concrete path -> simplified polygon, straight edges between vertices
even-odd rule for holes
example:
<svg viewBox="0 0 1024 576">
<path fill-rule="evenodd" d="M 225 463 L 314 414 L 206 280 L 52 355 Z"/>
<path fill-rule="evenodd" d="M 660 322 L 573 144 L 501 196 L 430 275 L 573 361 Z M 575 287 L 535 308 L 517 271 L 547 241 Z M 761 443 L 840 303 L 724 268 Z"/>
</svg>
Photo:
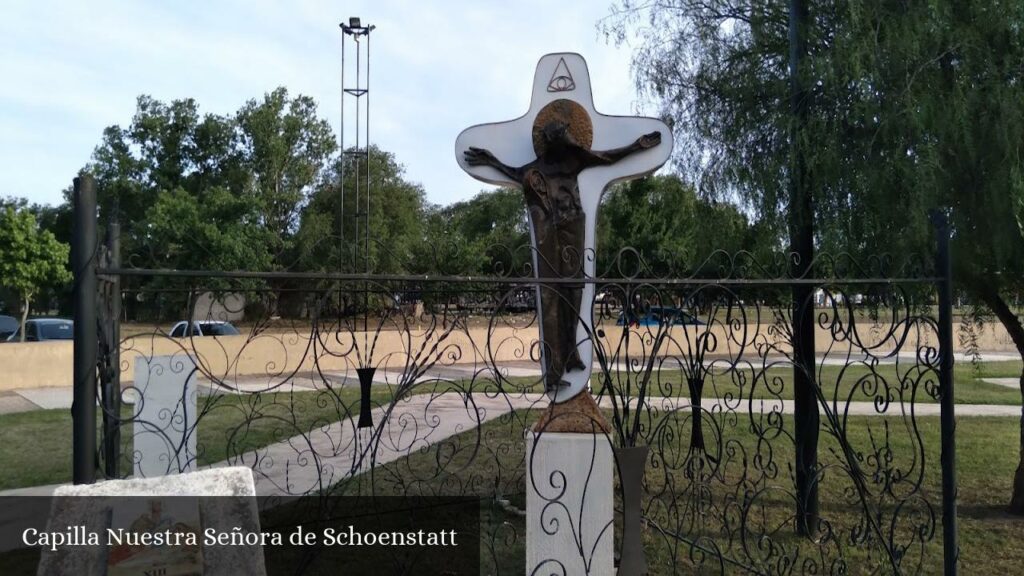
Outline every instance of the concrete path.
<svg viewBox="0 0 1024 576">
<path fill-rule="evenodd" d="M 1013 389 L 1020 389 L 1020 379 L 1016 377 L 1010 377 L 1008 378 L 980 378 L 981 381 Z"/>
<path fill-rule="evenodd" d="M 255 472 L 257 495 L 297 495 L 325 488 L 344 479 L 409 455 L 458 434 L 472 430 L 513 410 L 546 405 L 546 398 L 539 394 L 529 395 L 516 399 L 492 398 L 481 395 L 471 395 L 468 400 L 454 392 L 435 397 L 415 395 L 397 404 L 385 422 L 385 408 L 373 409 L 373 422 L 377 428 L 384 422 L 375 451 L 369 447 L 373 429 L 358 429 L 356 419 L 347 419 L 288 439 L 215 464 L 214 467 L 240 465 L 250 466 Z"/>
<path fill-rule="evenodd" d="M 51 387 L 47 388 L 38 388 L 22 389 L 0 392 L 0 415 L 37 410 L 62 409 L 70 410 L 73 400 L 73 389 L 62 387 L 58 388 Z"/>
<path fill-rule="evenodd" d="M 9 414 L 41 409 L 41 407 L 33 403 L 22 395 L 15 391 L 8 391 L 0 393 L 0 414 Z"/>
<path fill-rule="evenodd" d="M 36 389 L 30 389 L 16 390 L 15 392 L 23 398 L 42 409 L 70 409 L 72 404 L 73 396 L 73 389 L 67 388 L 38 388 Z"/>
</svg>

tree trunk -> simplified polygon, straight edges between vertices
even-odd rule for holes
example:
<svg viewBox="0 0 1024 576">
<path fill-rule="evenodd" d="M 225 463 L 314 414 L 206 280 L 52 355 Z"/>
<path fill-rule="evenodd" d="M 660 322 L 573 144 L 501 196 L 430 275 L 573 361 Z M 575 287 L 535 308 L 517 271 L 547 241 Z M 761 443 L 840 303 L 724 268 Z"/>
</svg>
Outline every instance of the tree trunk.
<svg viewBox="0 0 1024 576">
<path fill-rule="evenodd" d="M 980 297 L 993 312 L 1006 329 L 1019 354 L 1024 358 L 1024 327 L 1019 319 L 995 288 L 986 286 L 980 289 Z M 1017 515 L 1024 515 L 1024 371 L 1022 371 L 1019 382 L 1022 398 L 1021 428 L 1019 438 L 1019 462 L 1013 480 L 1011 501 L 1009 507 L 1010 513 Z"/>
<path fill-rule="evenodd" d="M 26 294 L 22 297 L 20 331 L 19 329 L 21 343 L 26 341 L 26 323 L 30 308 L 30 304 L 31 294 Z"/>
</svg>

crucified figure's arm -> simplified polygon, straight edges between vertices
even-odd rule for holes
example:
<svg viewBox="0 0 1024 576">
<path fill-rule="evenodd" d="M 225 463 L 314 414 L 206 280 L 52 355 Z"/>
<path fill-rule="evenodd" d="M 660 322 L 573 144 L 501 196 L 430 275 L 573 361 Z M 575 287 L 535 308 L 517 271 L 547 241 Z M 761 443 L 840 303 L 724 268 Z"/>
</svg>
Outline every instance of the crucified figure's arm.
<svg viewBox="0 0 1024 576">
<path fill-rule="evenodd" d="M 595 166 L 603 166 L 613 164 L 626 157 L 636 152 L 653 148 L 661 143 L 661 131 L 654 131 L 640 137 L 632 143 L 626 146 L 605 151 L 596 151 L 584 150 L 585 155 L 583 159 L 584 165 L 588 167 Z"/>
<path fill-rule="evenodd" d="M 469 166 L 489 166 L 494 168 L 510 179 L 518 183 L 522 183 L 523 177 L 522 168 L 515 168 L 507 165 L 498 160 L 489 150 L 475 147 L 470 147 L 464 154 L 464 158 Z"/>
</svg>

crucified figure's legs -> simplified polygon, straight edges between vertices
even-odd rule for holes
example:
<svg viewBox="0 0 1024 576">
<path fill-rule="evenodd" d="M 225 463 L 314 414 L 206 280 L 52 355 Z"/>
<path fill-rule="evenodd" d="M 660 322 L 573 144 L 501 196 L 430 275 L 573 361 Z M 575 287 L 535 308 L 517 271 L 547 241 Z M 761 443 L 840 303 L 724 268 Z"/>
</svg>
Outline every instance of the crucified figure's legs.
<svg viewBox="0 0 1024 576">
<path fill-rule="evenodd" d="M 550 391 L 557 390 L 566 372 L 587 368 L 579 356 L 576 338 L 576 328 L 580 318 L 583 284 L 554 282 L 540 286 L 541 320 L 543 336 L 546 390 Z M 538 208 L 531 210 L 531 218 L 537 249 L 538 276 L 542 278 L 561 279 L 583 278 L 583 246 L 584 218 L 582 213 L 566 218 L 554 225 L 546 212 Z"/>
<path fill-rule="evenodd" d="M 564 339 L 562 344 L 566 353 L 564 367 L 565 371 L 582 370 L 586 368 L 579 355 L 576 330 L 580 317 L 583 292 L 583 284 L 563 284 L 559 319 Z M 560 224 L 558 232 L 561 255 L 560 263 L 560 278 L 583 278 L 583 268 L 584 248 L 582 244 L 584 236 L 584 218 L 582 212 L 576 217 Z"/>
<path fill-rule="evenodd" d="M 562 299 L 558 286 L 549 284 L 545 284 L 540 287 L 541 296 L 540 300 L 542 317 L 541 319 L 543 334 L 542 340 L 545 383 L 546 392 L 557 390 L 560 384 L 564 368 L 564 340 L 559 332 L 560 324 L 557 320 L 557 313 L 559 309 L 559 304 Z M 552 321 L 553 317 L 557 321 Z"/>
</svg>

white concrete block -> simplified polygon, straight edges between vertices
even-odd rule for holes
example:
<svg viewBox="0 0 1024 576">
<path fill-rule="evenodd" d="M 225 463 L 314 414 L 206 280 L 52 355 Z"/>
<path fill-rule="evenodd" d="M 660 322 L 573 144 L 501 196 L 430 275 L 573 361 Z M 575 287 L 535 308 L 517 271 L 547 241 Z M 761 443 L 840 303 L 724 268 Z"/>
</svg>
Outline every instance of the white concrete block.
<svg viewBox="0 0 1024 576">
<path fill-rule="evenodd" d="M 133 426 L 134 447 L 132 456 L 135 476 L 144 478 L 184 472 L 196 469 L 196 432 L 193 428 L 196 421 L 196 405 L 198 390 L 196 383 L 196 367 L 191 357 L 182 354 L 171 356 L 138 357 L 135 363 L 134 385 L 138 390 L 135 406 L 136 416 Z"/>
<path fill-rule="evenodd" d="M 603 435 L 560 433 L 536 434 L 528 430 L 526 434 L 527 504 L 527 555 L 526 574 L 562 573 L 575 575 L 614 576 L 614 502 L 613 481 L 614 459 L 609 439 Z"/>
</svg>

